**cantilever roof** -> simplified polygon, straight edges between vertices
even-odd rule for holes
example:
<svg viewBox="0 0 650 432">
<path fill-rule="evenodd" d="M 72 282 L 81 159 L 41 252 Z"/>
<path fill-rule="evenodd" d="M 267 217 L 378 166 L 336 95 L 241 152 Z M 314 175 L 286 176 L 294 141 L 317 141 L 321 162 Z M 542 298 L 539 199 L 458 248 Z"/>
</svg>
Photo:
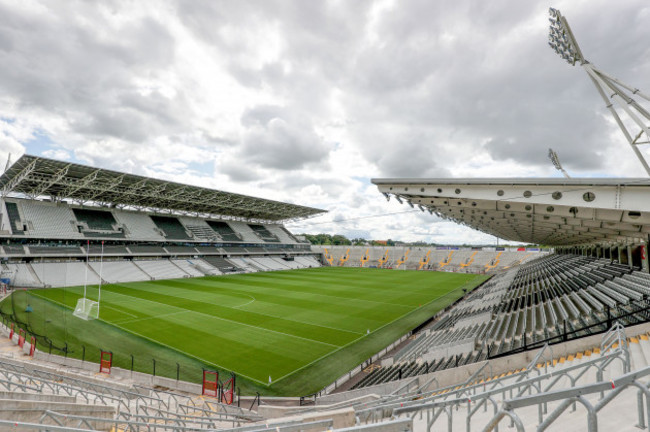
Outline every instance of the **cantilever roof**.
<svg viewBox="0 0 650 432">
<path fill-rule="evenodd" d="M 69 199 L 83 203 L 90 202 L 114 206 L 119 208 L 128 207 L 145 210 L 163 210 L 272 221 L 280 221 L 306 217 L 325 212 L 319 209 L 238 194 L 162 180 L 28 155 L 22 155 L 0 178 L 0 193 L 4 197 L 11 193 L 21 193 L 33 198 L 44 196 L 54 199 Z"/>
<path fill-rule="evenodd" d="M 425 179 L 408 178 L 404 179 L 372 179 L 373 183 L 388 197 L 397 197 L 402 201 L 445 218 L 503 239 L 523 242 L 558 246 L 621 243 L 647 241 L 650 233 L 650 178 L 485 178 L 443 179 L 439 178 Z"/>
</svg>

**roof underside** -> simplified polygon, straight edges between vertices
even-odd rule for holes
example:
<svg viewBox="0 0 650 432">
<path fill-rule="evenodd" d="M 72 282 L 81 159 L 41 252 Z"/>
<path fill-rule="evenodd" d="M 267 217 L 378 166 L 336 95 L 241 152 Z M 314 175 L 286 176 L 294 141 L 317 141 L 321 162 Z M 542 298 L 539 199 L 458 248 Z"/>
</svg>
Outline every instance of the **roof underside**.
<svg viewBox="0 0 650 432">
<path fill-rule="evenodd" d="M 0 178 L 0 189 L 3 197 L 12 194 L 24 194 L 31 198 L 48 197 L 54 200 L 68 199 L 81 203 L 93 203 L 120 208 L 131 208 L 150 211 L 175 211 L 183 213 L 233 217 L 258 220 L 279 221 L 302 218 L 325 212 L 324 210 L 205 188 L 134 175 L 77 164 L 28 155 L 22 155 Z"/>
<path fill-rule="evenodd" d="M 511 178 L 480 179 L 372 179 L 373 183 L 387 196 L 393 196 L 420 209 L 503 239 L 528 243 L 560 246 L 636 242 L 647 241 L 650 233 L 650 179 L 620 178 L 573 178 L 569 179 L 543 178 L 534 179 Z"/>
</svg>

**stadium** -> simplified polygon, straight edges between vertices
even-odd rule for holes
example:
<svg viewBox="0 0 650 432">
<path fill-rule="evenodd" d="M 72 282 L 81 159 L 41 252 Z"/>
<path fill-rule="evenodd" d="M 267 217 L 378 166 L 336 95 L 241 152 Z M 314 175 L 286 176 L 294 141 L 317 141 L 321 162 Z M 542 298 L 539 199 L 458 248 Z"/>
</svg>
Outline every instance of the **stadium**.
<svg viewBox="0 0 650 432">
<path fill-rule="evenodd" d="M 649 178 L 570 178 L 552 150 L 552 161 L 564 178 L 373 178 L 376 196 L 529 247 L 385 246 L 314 245 L 285 225 L 325 214 L 327 210 L 148 177 L 29 154 L 22 155 L 0 176 L 0 392 L 0 427 L 7 430 L 141 431 L 396 431 L 553 430 L 645 430 L 650 422 L 650 266 L 647 248 L 650 238 Z M 567 62 L 585 68 L 644 168 L 650 170 L 638 146 L 650 142 L 649 114 L 637 100 L 650 100 L 644 93 L 609 76 L 585 60 L 563 15 L 551 8 L 550 46 Z M 629 131 L 620 116 L 627 114 L 641 131 Z"/>
</svg>

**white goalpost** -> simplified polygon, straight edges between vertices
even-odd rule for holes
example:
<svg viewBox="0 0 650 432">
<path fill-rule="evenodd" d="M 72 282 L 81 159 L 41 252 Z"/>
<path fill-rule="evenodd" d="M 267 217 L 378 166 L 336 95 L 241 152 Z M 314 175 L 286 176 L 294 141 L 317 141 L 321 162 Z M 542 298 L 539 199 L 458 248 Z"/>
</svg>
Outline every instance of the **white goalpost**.
<svg viewBox="0 0 650 432">
<path fill-rule="evenodd" d="M 103 259 L 104 241 L 101 242 L 100 266 L 99 277 L 99 288 L 97 302 L 86 297 L 87 293 L 87 281 L 89 261 L 88 257 L 89 255 L 89 241 L 88 241 L 86 253 L 86 263 L 84 287 L 84 291 L 83 298 L 79 299 L 77 302 L 73 315 L 84 320 L 93 320 L 99 318 L 99 311 L 101 295 L 102 272 L 103 264 Z"/>
</svg>

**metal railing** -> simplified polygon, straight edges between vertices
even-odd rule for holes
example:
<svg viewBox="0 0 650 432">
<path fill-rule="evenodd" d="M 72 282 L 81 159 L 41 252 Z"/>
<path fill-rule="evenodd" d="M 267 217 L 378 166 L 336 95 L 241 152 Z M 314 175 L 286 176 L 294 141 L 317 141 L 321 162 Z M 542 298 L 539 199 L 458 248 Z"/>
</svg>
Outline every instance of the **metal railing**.
<svg viewBox="0 0 650 432">
<path fill-rule="evenodd" d="M 160 390 L 149 389 L 142 387 L 129 391 L 40 370 L 30 370 L 21 365 L 0 361 L 0 387 L 9 391 L 18 390 L 27 393 L 33 393 L 72 396 L 86 404 L 114 406 L 118 412 L 117 418 L 128 422 L 132 419 L 157 418 L 157 423 L 164 423 L 161 419 L 166 418 L 177 426 L 189 422 L 197 424 L 199 428 L 214 428 L 215 422 L 228 422 L 234 426 L 262 419 L 255 413 L 250 413 L 236 406 L 228 406 L 202 398 L 196 398 Z"/>
<path fill-rule="evenodd" d="M 650 374 L 650 366 L 638 371 L 630 372 L 610 381 L 600 381 L 592 384 L 535 395 L 503 401 L 503 408 L 497 412 L 483 430 L 483 432 L 489 432 L 497 429 L 499 423 L 504 417 L 509 417 L 518 432 L 526 432 L 521 418 L 514 411 L 515 409 L 560 401 L 559 405 L 546 418 L 541 420 L 536 430 L 542 432 L 552 425 L 559 417 L 565 411 L 572 405 L 575 412 L 575 406 L 578 402 L 587 409 L 587 432 L 598 432 L 598 412 L 627 389 L 631 387 L 637 388 L 637 410 L 638 420 L 637 427 L 645 430 L 645 414 L 650 418 L 650 391 L 647 384 L 638 380 Z M 596 404 L 592 404 L 585 396 L 590 394 L 601 393 L 609 391 L 606 396 L 602 397 Z M 643 401 L 645 395 L 645 408 Z"/>
<path fill-rule="evenodd" d="M 409 414 L 414 418 L 417 414 L 427 413 L 427 430 L 429 430 L 441 415 L 446 414 L 448 424 L 452 423 L 453 414 L 462 406 L 468 407 L 465 421 L 469 432 L 472 418 L 482 407 L 485 411 L 491 405 L 496 416 L 498 409 L 497 395 L 501 399 L 522 397 L 526 393 L 540 395 L 553 391 L 563 380 L 573 386 L 591 370 L 596 369 L 596 379 L 602 382 L 604 370 L 615 361 L 622 361 L 623 371 L 629 371 L 629 357 L 623 326 L 614 326 L 602 339 L 600 356 L 577 364 L 566 366 L 558 371 L 547 372 L 546 366 L 551 360 L 544 361 L 541 369 L 536 366 L 551 347 L 543 347 L 526 369 L 517 373 L 508 374 L 492 380 L 475 383 L 467 383 L 449 387 L 441 394 L 436 393 L 429 396 L 423 396 L 418 400 L 395 399 L 367 408 L 356 410 L 357 423 L 377 422 L 387 417 Z M 540 404 L 538 413 L 540 420 L 548 408 L 546 404 Z M 537 376 L 531 376 L 532 371 L 537 372 Z"/>
</svg>

